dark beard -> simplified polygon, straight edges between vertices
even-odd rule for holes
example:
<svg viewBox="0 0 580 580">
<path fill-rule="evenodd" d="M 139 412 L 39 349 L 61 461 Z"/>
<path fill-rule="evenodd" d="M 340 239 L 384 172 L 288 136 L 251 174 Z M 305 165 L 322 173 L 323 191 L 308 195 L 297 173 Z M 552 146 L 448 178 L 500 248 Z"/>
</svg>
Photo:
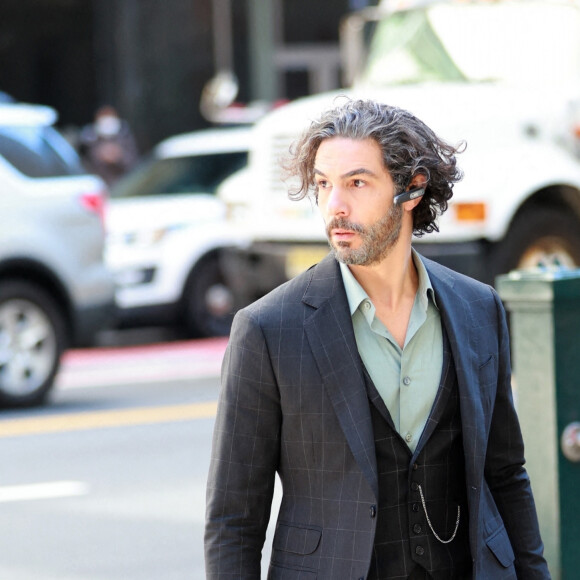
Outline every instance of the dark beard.
<svg viewBox="0 0 580 580">
<path fill-rule="evenodd" d="M 401 232 L 403 211 L 402 207 L 393 204 L 387 214 L 372 225 L 365 227 L 350 221 L 345 218 L 334 218 L 327 224 L 326 231 L 332 252 L 338 261 L 348 265 L 359 265 L 368 266 L 379 262 L 387 256 L 398 241 Z M 349 242 L 340 242 L 333 244 L 330 233 L 332 229 L 343 229 L 358 233 L 361 238 L 361 246 L 357 249 L 352 249 Z"/>
</svg>

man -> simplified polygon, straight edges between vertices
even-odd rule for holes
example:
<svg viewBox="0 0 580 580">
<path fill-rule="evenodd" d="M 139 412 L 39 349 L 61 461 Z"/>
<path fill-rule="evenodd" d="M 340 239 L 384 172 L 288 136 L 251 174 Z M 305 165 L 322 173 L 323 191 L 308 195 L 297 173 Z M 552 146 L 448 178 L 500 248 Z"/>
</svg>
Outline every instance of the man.
<svg viewBox="0 0 580 580">
<path fill-rule="evenodd" d="M 495 290 L 420 257 L 411 247 L 412 236 L 436 230 L 436 216 L 446 210 L 454 182 L 460 179 L 454 148 L 440 140 L 426 125 L 406 111 L 369 101 L 349 101 L 314 121 L 297 145 L 289 168 L 301 179 L 297 199 L 314 189 L 332 251 L 329 257 L 236 315 L 224 363 L 208 488 L 206 539 L 207 579 L 258 579 L 276 472 L 282 481 L 283 495 L 275 532 L 268 578 L 273 580 L 412 579 L 549 579 L 529 479 L 524 468 L 523 443 L 510 388 L 509 346 L 504 311 Z"/>
</svg>

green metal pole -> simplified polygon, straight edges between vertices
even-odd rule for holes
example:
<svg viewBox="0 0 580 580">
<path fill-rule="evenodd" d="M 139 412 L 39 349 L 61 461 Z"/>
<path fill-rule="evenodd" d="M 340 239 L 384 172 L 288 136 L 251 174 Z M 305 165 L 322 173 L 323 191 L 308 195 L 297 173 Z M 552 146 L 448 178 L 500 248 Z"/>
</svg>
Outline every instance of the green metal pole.
<svg viewBox="0 0 580 580">
<path fill-rule="evenodd" d="M 559 467 L 561 557 L 562 567 L 562 580 L 577 579 L 580 575 L 580 462 L 568 460 L 562 452 L 561 437 L 566 428 L 572 423 L 580 421 L 580 274 L 575 278 L 563 279 L 554 284 L 555 365 L 556 370 Z"/>
<path fill-rule="evenodd" d="M 515 396 L 526 447 L 527 468 L 531 478 L 547 560 L 554 580 L 571 580 L 577 578 L 580 567 L 580 551 L 577 546 L 580 529 L 580 501 L 577 489 L 580 482 L 580 463 L 571 461 L 564 456 L 560 447 L 561 434 L 571 422 L 580 420 L 580 391 L 577 384 L 580 376 L 580 270 L 549 272 L 513 272 L 497 279 L 497 288 L 510 314 L 510 330 L 512 345 Z"/>
<path fill-rule="evenodd" d="M 271 0 L 248 0 L 248 24 L 249 30 L 250 64 L 251 96 L 252 100 L 264 100 L 272 102 L 277 98 L 277 72 L 275 67 L 274 58 L 276 46 L 275 30 L 276 16 L 276 3 Z"/>
</svg>

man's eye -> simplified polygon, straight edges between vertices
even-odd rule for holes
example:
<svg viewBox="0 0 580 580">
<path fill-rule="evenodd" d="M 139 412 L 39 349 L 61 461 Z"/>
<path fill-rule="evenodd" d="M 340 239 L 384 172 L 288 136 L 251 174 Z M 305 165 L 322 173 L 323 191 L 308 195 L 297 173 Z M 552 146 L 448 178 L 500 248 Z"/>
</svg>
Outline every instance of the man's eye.
<svg viewBox="0 0 580 580">
<path fill-rule="evenodd" d="M 328 186 L 328 182 L 325 180 L 319 180 L 317 183 L 317 187 L 320 189 L 324 189 Z"/>
<path fill-rule="evenodd" d="M 365 185 L 365 181 L 361 179 L 355 179 L 353 182 L 354 187 L 359 188 L 364 186 Z"/>
</svg>

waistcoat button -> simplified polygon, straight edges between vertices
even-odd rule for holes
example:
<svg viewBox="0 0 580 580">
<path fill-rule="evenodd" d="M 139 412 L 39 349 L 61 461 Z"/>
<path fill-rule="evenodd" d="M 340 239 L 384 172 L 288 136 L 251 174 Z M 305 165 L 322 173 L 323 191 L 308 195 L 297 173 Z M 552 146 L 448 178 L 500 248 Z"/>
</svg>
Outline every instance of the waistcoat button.
<svg viewBox="0 0 580 580">
<path fill-rule="evenodd" d="M 412 482 L 411 487 L 411 488 L 413 491 L 417 491 L 419 488 L 419 486 L 417 482 Z"/>
<path fill-rule="evenodd" d="M 417 546 L 415 549 L 415 553 L 420 556 L 424 555 L 425 551 L 425 549 L 421 546 Z"/>
<path fill-rule="evenodd" d="M 420 509 L 420 507 L 418 503 L 413 503 L 412 506 L 412 511 L 414 512 L 418 512 Z"/>
<path fill-rule="evenodd" d="M 416 534 L 420 534 L 422 530 L 421 525 L 417 524 L 416 523 L 413 527 L 413 532 Z"/>
</svg>

